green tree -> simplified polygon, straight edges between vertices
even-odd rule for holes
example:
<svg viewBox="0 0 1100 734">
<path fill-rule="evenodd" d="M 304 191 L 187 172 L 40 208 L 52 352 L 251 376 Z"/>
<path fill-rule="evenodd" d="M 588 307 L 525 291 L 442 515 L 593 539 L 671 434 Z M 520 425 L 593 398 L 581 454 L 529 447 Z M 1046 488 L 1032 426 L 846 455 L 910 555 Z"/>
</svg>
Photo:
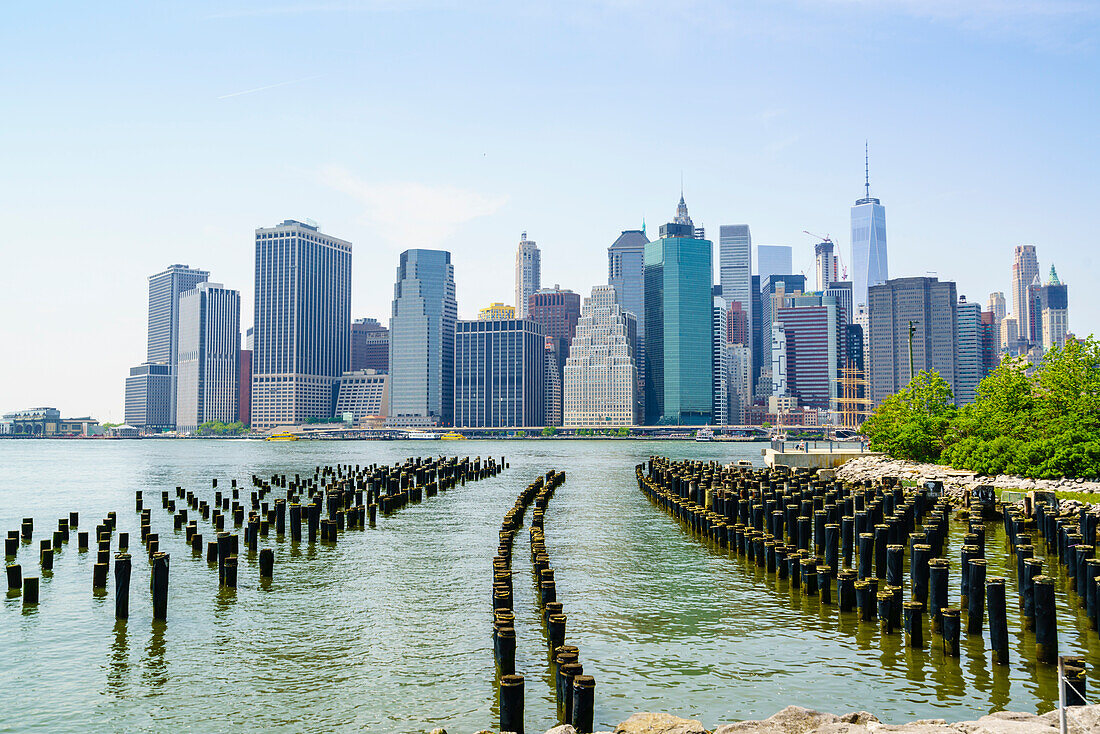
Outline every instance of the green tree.
<svg viewBox="0 0 1100 734">
<path fill-rule="evenodd" d="M 947 444 L 948 433 L 957 412 L 952 400 L 950 385 L 935 371 L 921 370 L 903 390 L 886 399 L 863 425 L 862 431 L 870 440 L 872 449 L 885 452 L 897 458 L 926 462 L 939 460 Z"/>
<path fill-rule="evenodd" d="M 557 431 L 556 427 L 552 426 L 545 426 L 541 433 L 543 437 L 552 437 L 556 435 Z"/>
</svg>

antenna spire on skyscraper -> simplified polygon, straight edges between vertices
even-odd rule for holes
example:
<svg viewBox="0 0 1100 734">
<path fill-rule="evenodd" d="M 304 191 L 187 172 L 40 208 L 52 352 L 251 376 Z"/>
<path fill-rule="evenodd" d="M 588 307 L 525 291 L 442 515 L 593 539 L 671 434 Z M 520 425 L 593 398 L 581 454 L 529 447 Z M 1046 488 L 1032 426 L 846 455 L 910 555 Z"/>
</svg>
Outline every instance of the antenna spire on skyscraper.
<svg viewBox="0 0 1100 734">
<path fill-rule="evenodd" d="M 869 163 L 868 142 L 865 138 L 865 198 L 870 198 L 869 191 Z"/>
</svg>

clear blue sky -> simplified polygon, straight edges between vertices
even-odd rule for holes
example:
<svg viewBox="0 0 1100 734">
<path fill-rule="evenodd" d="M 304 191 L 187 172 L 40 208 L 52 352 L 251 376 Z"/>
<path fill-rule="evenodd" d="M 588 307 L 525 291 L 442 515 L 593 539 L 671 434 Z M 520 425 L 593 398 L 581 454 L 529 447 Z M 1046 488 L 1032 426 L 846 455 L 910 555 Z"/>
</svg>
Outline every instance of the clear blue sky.
<svg viewBox="0 0 1100 734">
<path fill-rule="evenodd" d="M 739 3 L 611 0 L 557 3 L 226 0 L 222 2 L 8 3 L 0 36 L 2 178 L 0 411 L 52 404 L 67 414 L 121 420 L 124 375 L 145 357 L 146 276 L 177 261 L 212 271 L 212 279 L 243 291 L 242 325 L 251 323 L 253 228 L 307 216 L 354 245 L 353 315 L 388 318 L 397 253 L 411 246 L 441 247 L 453 251 L 461 317 L 492 301 L 512 302 L 514 249 L 523 230 L 543 248 L 543 281 L 584 292 L 606 279 L 606 248 L 622 229 L 667 222 L 674 214 L 682 174 L 691 215 L 714 236 L 720 223 L 750 223 L 755 243 L 795 245 L 797 269 L 811 273 L 812 241 L 801 230 L 831 234 L 847 259 L 849 206 L 862 192 L 864 139 L 870 140 L 872 192 L 886 205 L 891 277 L 936 273 L 982 304 L 991 290 L 1009 291 L 1013 245 L 1036 243 L 1044 277 L 1052 261 L 1069 287 L 1071 328 L 1080 335 L 1098 331 L 1100 307 L 1093 285 L 1100 281 L 1100 124 L 1100 3 L 1056 0 L 801 0 Z"/>
</svg>

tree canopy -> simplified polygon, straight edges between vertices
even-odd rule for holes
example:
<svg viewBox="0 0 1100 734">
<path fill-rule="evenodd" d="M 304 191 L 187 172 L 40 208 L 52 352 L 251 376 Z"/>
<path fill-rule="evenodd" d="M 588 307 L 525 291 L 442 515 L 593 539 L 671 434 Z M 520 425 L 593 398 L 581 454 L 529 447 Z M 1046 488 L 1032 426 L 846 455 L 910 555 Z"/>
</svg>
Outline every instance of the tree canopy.
<svg viewBox="0 0 1100 734">
<path fill-rule="evenodd" d="M 1052 348 L 1030 373 L 1026 365 L 1007 359 L 979 384 L 976 400 L 958 410 L 951 404 L 950 387 L 937 373 L 921 371 L 902 391 L 884 401 L 862 427 L 873 448 L 903 459 L 941 463 L 984 474 L 1013 474 L 1035 478 L 1100 477 L 1100 343 L 1092 336 L 1083 342 L 1069 341 L 1064 348 Z"/>
</svg>

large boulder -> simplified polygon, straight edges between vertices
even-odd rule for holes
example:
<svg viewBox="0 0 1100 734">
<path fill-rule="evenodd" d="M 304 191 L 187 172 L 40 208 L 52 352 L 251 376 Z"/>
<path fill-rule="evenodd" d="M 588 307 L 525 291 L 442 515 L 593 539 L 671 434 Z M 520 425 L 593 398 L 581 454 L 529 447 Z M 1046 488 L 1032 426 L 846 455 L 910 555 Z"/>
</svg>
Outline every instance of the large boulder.
<svg viewBox="0 0 1100 734">
<path fill-rule="evenodd" d="M 829 725 L 839 725 L 830 730 L 836 733 L 866 731 L 866 724 L 879 722 L 877 718 L 866 712 L 849 713 L 843 716 L 812 710 L 797 706 L 788 706 L 767 719 L 759 721 L 743 721 L 722 726 L 715 730 L 714 734 L 808 734 Z"/>
<path fill-rule="evenodd" d="M 672 715 L 660 713 L 639 713 L 631 716 L 615 728 L 614 734 L 709 734 L 698 720 L 683 719 Z"/>
</svg>

